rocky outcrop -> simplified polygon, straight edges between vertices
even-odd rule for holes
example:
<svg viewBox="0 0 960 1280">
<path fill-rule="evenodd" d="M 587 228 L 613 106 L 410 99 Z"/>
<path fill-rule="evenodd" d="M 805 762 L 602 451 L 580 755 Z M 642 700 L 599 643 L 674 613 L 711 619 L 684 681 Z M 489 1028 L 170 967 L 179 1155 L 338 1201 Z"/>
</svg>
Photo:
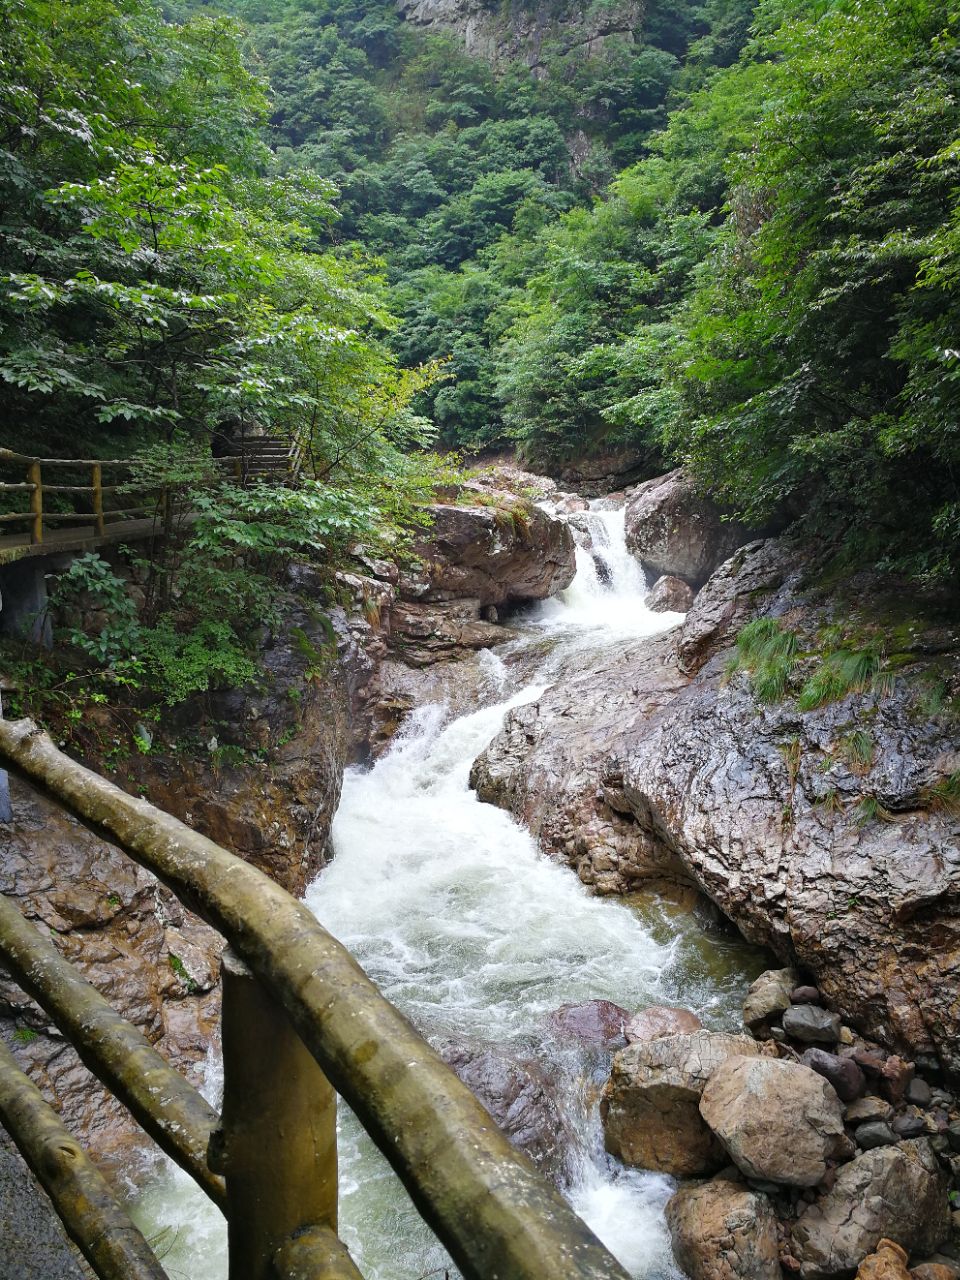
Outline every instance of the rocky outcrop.
<svg viewBox="0 0 960 1280">
<path fill-rule="evenodd" d="M 907 1252 L 925 1256 L 945 1240 L 949 1232 L 946 1181 L 926 1138 L 865 1152 L 842 1168 L 832 1189 L 800 1215 L 792 1230 L 792 1253 L 799 1263 L 802 1280 L 823 1280 L 855 1271 L 865 1256 L 874 1251 L 883 1237 L 892 1240 Z"/>
<path fill-rule="evenodd" d="M 700 1113 L 740 1170 L 750 1178 L 792 1186 L 816 1186 L 824 1179 L 828 1163 L 846 1143 L 840 1101 L 828 1082 L 805 1066 L 776 1059 L 732 1056 L 711 1074 L 700 1101 Z"/>
<path fill-rule="evenodd" d="M 746 1037 L 701 1030 L 633 1044 L 616 1055 L 600 1105 L 607 1150 L 627 1164 L 679 1176 L 695 1176 L 716 1170 L 725 1162 L 724 1151 L 700 1115 L 699 1104 L 705 1085 L 720 1063 L 732 1055 L 754 1056 L 760 1052 L 757 1043 Z"/>
<path fill-rule="evenodd" d="M 466 53 L 501 67 L 512 61 L 522 61 L 536 73 L 543 71 L 542 53 L 546 45 L 551 45 L 556 54 L 573 54 L 584 59 L 597 56 L 612 37 L 633 42 L 644 10 L 637 0 L 619 0 L 614 5 L 586 7 L 555 0 L 533 6 L 516 3 L 504 6 L 485 0 L 397 0 L 399 10 L 408 22 L 431 31 L 453 34 L 462 40 Z"/>
<path fill-rule="evenodd" d="M 740 546 L 754 536 L 740 522 L 723 518 L 723 512 L 709 499 L 698 494 L 693 481 L 681 468 L 666 475 L 641 484 L 631 493 L 626 510 L 626 529 L 627 545 L 639 559 L 649 577 L 654 580 L 666 575 L 679 579 L 695 590 Z"/>
<path fill-rule="evenodd" d="M 706 584 L 680 628 L 646 642 L 625 644 L 588 665 L 565 671 L 539 700 L 507 714 L 502 731 L 475 763 L 471 777 L 480 797 L 507 807 L 535 833 L 543 850 L 575 866 L 583 880 L 604 892 L 624 892 L 657 875 L 689 876 L 752 941 L 769 945 L 784 963 L 814 974 L 828 1010 L 840 1010 L 852 1026 L 921 1064 L 935 1055 L 949 1071 L 960 1073 L 960 1008 L 952 996 L 960 981 L 960 819 L 950 798 L 960 766 L 960 723 L 943 700 L 960 692 L 956 676 L 960 634 L 937 620 L 933 601 L 909 625 L 892 620 L 903 606 L 902 590 L 871 578 L 815 590 L 818 567 L 798 544 L 777 540 L 743 546 Z M 797 635 L 798 658 L 779 698 L 762 702 L 736 656 L 733 641 L 746 621 L 761 614 Z M 797 691 L 826 664 L 823 654 L 832 626 L 851 650 L 885 644 L 889 676 L 856 684 L 801 711 Z M 930 710 L 931 688 L 944 708 Z"/>
<path fill-rule="evenodd" d="M 675 1260 L 690 1280 L 780 1280 L 777 1222 L 768 1196 L 750 1189 L 731 1175 L 723 1174 L 704 1184 L 680 1187 L 665 1207 Z"/>
</svg>

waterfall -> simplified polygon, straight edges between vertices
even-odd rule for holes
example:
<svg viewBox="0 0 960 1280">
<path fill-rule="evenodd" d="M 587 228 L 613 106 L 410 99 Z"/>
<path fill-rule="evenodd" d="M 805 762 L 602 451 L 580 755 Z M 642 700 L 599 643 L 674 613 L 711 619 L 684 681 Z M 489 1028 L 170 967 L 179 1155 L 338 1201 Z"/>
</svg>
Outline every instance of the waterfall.
<svg viewBox="0 0 960 1280">
<path fill-rule="evenodd" d="M 472 762 L 498 730 L 508 709 L 538 698 L 563 660 L 673 625 L 679 617 L 646 609 L 644 574 L 625 546 L 623 510 L 595 507 L 585 516 L 592 549 L 577 548 L 577 578 L 562 596 L 531 611 L 520 624 L 524 644 L 541 657 L 527 684 L 510 690 L 511 667 L 491 653 L 483 659 L 490 704 L 451 721 L 444 706 L 423 706 L 412 715 L 389 751 L 371 770 L 349 769 L 333 830 L 336 856 L 309 888 L 305 900 L 323 924 L 349 948 L 384 993 L 437 1045 L 485 1046 L 544 1064 L 571 1140 L 569 1199 L 635 1277 L 676 1277 L 662 1211 L 674 1184 L 663 1176 L 623 1168 L 604 1153 L 596 1100 L 609 1063 L 597 1050 L 558 1040 L 549 1017 L 562 1004 L 605 998 L 634 1010 L 659 1001 L 695 1007 L 711 1025 L 734 1025 L 747 979 L 735 954 L 715 970 L 703 963 L 704 941 L 687 917 L 667 918 L 652 905 L 645 915 L 617 900 L 591 896 L 571 871 L 541 856 L 531 835 L 504 811 L 479 802 L 467 783 Z M 340 1107 L 341 1233 L 368 1280 L 408 1280 L 457 1273 L 377 1150 L 345 1107 Z M 169 1173 L 140 1206 L 141 1221 L 156 1222 L 171 1209 Z M 221 1280 L 223 1268 L 199 1265 L 200 1236 L 178 1254 L 192 1280 Z M 198 1191 L 190 1213 L 214 1218 Z M 185 1178 L 173 1176 L 180 1196 L 189 1195 Z M 556 641 L 544 648 L 545 631 Z"/>
</svg>

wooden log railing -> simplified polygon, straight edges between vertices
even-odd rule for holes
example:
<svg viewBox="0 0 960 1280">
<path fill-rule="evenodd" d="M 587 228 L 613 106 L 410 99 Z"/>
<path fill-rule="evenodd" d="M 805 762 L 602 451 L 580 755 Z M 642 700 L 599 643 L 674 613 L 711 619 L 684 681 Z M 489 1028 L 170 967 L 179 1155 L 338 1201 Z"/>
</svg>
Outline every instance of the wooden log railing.
<svg viewBox="0 0 960 1280">
<path fill-rule="evenodd" d="M 0 448 L 0 464 L 6 471 L 23 469 L 24 481 L 0 481 L 0 495 L 29 493 L 29 510 L 0 512 L 0 524 L 29 525 L 30 544 L 42 544 L 51 524 L 79 524 L 91 526 L 96 537 L 104 537 L 109 522 L 151 517 L 157 513 L 161 494 L 144 489 L 136 490 L 145 500 L 136 503 L 130 498 L 132 469 L 129 460 L 67 458 L 39 458 Z M 46 494 L 70 494 L 74 506 L 84 506 L 86 510 L 59 511 L 51 508 L 45 501 Z M 89 483 L 56 483 L 57 479 L 76 479 L 79 474 L 88 477 Z M 103 484 L 104 468 L 118 476 L 117 483 Z M 115 496 L 132 504 L 125 506 L 109 505 Z"/>
<path fill-rule="evenodd" d="M 143 1073 L 156 1072 L 154 1089 L 139 1089 L 119 1059 L 134 1030 L 116 1026 L 82 979 L 68 978 L 51 960 L 48 939 L 31 946 L 30 929 L 9 904 L 0 913 L 0 960 L 62 1028 L 89 1065 L 162 1145 L 226 1209 L 230 1280 L 356 1280 L 361 1275 L 336 1235 L 337 1199 L 335 1097 L 341 1094 L 393 1167 L 415 1204 L 468 1280 L 622 1280 L 627 1274 L 526 1157 L 515 1150 L 474 1096 L 308 910 L 264 874 L 160 810 L 133 797 L 63 754 L 31 721 L 0 722 L 0 762 L 152 872 L 229 941 L 223 988 L 224 1103 L 216 1129 L 202 1106 L 189 1109 L 179 1091 L 165 1088 L 164 1064 L 148 1061 Z M 119 1271 L 92 1251 L 114 1237 L 136 1255 L 140 1245 L 116 1217 L 116 1206 L 89 1196 L 81 1208 L 52 1181 L 45 1183 L 67 1227 L 101 1277 L 150 1276 L 148 1269 Z M 0 1063 L 0 1116 L 30 1163 L 36 1165 L 50 1117 L 11 1103 L 32 1085 L 3 1059 Z M 68 990 L 77 990 L 96 1016 L 67 1018 Z M 178 1109 L 179 1136 L 171 1136 L 171 1108 L 150 1105 L 151 1092 Z M 207 1171 L 196 1170 L 196 1150 L 208 1134 Z"/>
</svg>

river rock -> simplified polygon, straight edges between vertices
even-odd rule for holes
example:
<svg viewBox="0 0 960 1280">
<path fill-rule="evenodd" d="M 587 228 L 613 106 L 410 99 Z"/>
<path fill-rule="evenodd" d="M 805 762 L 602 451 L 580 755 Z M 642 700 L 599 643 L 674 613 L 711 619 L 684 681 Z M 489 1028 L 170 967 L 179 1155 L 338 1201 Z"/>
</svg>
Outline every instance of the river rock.
<svg viewBox="0 0 960 1280">
<path fill-rule="evenodd" d="M 856 1280 L 910 1280 L 910 1273 L 907 1268 L 908 1255 L 899 1245 L 889 1239 L 880 1239 L 875 1252 L 870 1254 L 861 1262 L 857 1272 Z"/>
<path fill-rule="evenodd" d="M 886 1100 L 873 1096 L 867 1096 L 859 1099 L 850 1104 L 844 1111 L 844 1117 L 847 1124 L 855 1125 L 871 1121 L 887 1121 L 893 1115 L 893 1108 Z"/>
<path fill-rule="evenodd" d="M 908 1103 L 925 1109 L 931 1106 L 933 1099 L 933 1093 L 929 1083 L 918 1077 L 914 1077 L 908 1084 L 905 1090 L 904 1097 Z"/>
<path fill-rule="evenodd" d="M 922 1139 L 864 1152 L 840 1169 L 833 1188 L 802 1213 L 792 1227 L 792 1254 L 799 1260 L 802 1280 L 822 1280 L 854 1271 L 883 1238 L 891 1239 L 909 1253 L 930 1254 L 949 1233 L 946 1179 L 927 1140 Z"/>
<path fill-rule="evenodd" d="M 883 1121 L 869 1121 L 858 1126 L 855 1131 L 855 1139 L 858 1146 L 865 1150 L 873 1149 L 897 1142 L 897 1136 L 890 1125 Z"/>
<path fill-rule="evenodd" d="M 790 1004 L 790 993 L 797 983 L 797 972 L 791 968 L 764 971 L 751 985 L 743 1006 L 743 1017 L 745 1025 L 760 1038 L 768 1031 L 772 1022 L 778 1020 Z"/>
<path fill-rule="evenodd" d="M 899 1055 L 892 1055 L 885 1060 L 881 1070 L 880 1081 L 880 1092 L 896 1105 L 902 1102 L 914 1077 L 915 1066 L 912 1062 L 904 1061 Z"/>
<path fill-rule="evenodd" d="M 710 1076 L 700 1102 L 700 1113 L 736 1164 L 748 1177 L 785 1185 L 814 1186 L 821 1182 L 827 1170 L 827 1163 L 837 1152 L 845 1135 L 840 1104 L 834 1089 L 821 1077 L 805 1066 L 780 1059 L 730 1056 Z"/>
<path fill-rule="evenodd" d="M 444 1059 L 482 1103 L 513 1144 L 532 1158 L 541 1170 L 555 1181 L 562 1184 L 568 1180 L 567 1151 L 572 1148 L 572 1139 L 547 1079 L 536 1062 L 520 1060 L 486 1047 L 476 1046 L 448 1046 L 441 1051 Z"/>
<path fill-rule="evenodd" d="M 720 1168 L 724 1160 L 724 1151 L 699 1113 L 699 1103 L 705 1084 L 717 1067 L 731 1055 L 758 1055 L 759 1045 L 748 1037 L 701 1030 L 633 1044 L 617 1054 L 600 1102 L 606 1149 L 626 1164 L 680 1176 L 694 1176 Z"/>
<path fill-rule="evenodd" d="M 665 1211 L 676 1262 L 691 1280 L 779 1280 L 777 1224 L 769 1198 L 726 1176 L 720 1176 L 704 1184 L 681 1187 L 668 1202 Z"/>
<path fill-rule="evenodd" d="M 693 1032 L 702 1029 L 702 1024 L 698 1016 L 689 1010 L 658 1006 L 650 1006 L 629 1018 L 624 1029 L 628 1044 L 653 1040 L 673 1035 Z"/>
<path fill-rule="evenodd" d="M 927 1123 L 922 1115 L 908 1112 L 898 1116 L 892 1121 L 890 1126 L 897 1138 L 902 1139 L 917 1138 L 927 1133 Z"/>
<path fill-rule="evenodd" d="M 691 586 L 678 577 L 668 574 L 660 577 L 647 594 L 645 603 L 652 612 L 669 612 L 686 613 L 692 606 L 694 599 L 694 592 Z"/>
<path fill-rule="evenodd" d="M 808 984 L 796 987 L 790 994 L 790 1002 L 796 1004 L 819 1004 L 821 999 L 820 992 L 817 987 Z"/>
<path fill-rule="evenodd" d="M 864 1093 L 866 1085 L 865 1077 L 859 1067 L 852 1059 L 835 1055 L 818 1048 L 810 1048 L 801 1055 L 801 1062 L 828 1080 L 843 1103 L 852 1103 Z"/>
<path fill-rule="evenodd" d="M 782 1024 L 788 1036 L 806 1043 L 836 1044 L 839 1039 L 841 1020 L 838 1015 L 813 1004 L 792 1005 L 785 1010 L 782 1020 Z"/>
<path fill-rule="evenodd" d="M 941 1260 L 930 1260 L 919 1263 L 910 1269 L 910 1274 L 913 1280 L 957 1280 L 960 1275 L 960 1264 L 954 1260 L 941 1257 Z"/>
<path fill-rule="evenodd" d="M 628 1010 L 608 1000 L 594 1000 L 577 1004 L 566 1004 L 552 1014 L 550 1020 L 553 1027 L 561 1036 L 590 1044 L 597 1044 L 606 1047 L 622 1047 L 626 1041 L 625 1028 L 630 1017 Z"/>
<path fill-rule="evenodd" d="M 753 535 L 739 522 L 723 520 L 721 510 L 709 499 L 698 493 L 692 480 L 682 468 L 639 485 L 629 500 L 626 510 L 626 534 L 628 547 L 640 560 L 646 572 L 655 577 L 669 575 L 680 579 L 693 588 L 701 587 L 712 572 Z"/>
<path fill-rule="evenodd" d="M 457 599 L 477 600 L 480 606 L 513 604 L 547 598 L 569 585 L 575 574 L 575 542 L 565 521 L 552 517 L 537 506 L 508 494 L 493 495 L 494 505 L 432 505 L 428 509 L 432 524 L 413 546 L 421 566 L 401 573 L 399 592 L 402 600 L 433 603 Z"/>
</svg>

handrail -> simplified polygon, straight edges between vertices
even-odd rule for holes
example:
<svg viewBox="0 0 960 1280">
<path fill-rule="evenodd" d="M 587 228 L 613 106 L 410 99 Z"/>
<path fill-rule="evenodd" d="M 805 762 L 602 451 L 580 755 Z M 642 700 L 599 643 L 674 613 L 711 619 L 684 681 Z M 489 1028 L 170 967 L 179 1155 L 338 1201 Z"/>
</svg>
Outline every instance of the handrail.
<svg viewBox="0 0 960 1280">
<path fill-rule="evenodd" d="M 225 1204 L 224 1182 L 207 1167 L 207 1147 L 220 1119 L 200 1094 L 154 1049 L 138 1029 L 121 1017 L 106 1000 L 64 960 L 46 935 L 25 920 L 15 905 L 0 893 L 0 960 L 19 984 L 41 1006 L 76 1049 L 82 1061 L 103 1081 L 165 1152 L 186 1170 L 220 1208 Z"/>
<path fill-rule="evenodd" d="M 357 963 L 308 911 L 266 875 L 165 813 L 134 797 L 64 755 L 31 721 L 0 722 L 0 759 L 150 870 L 225 937 L 271 998 L 279 1004 L 333 1087 L 343 1096 L 400 1177 L 416 1205 L 469 1280 L 628 1280 L 626 1272 L 526 1157 L 513 1148 L 475 1097 L 399 1012 L 385 1000 Z M 230 1198 L 230 1166 L 225 1169 Z"/>
<path fill-rule="evenodd" d="M 54 1201 L 66 1229 L 102 1280 L 167 1280 L 166 1274 L 102 1177 L 59 1120 L 38 1089 L 19 1068 L 9 1049 L 0 1041 L 0 1120 L 12 1135 L 29 1166 Z"/>
</svg>

